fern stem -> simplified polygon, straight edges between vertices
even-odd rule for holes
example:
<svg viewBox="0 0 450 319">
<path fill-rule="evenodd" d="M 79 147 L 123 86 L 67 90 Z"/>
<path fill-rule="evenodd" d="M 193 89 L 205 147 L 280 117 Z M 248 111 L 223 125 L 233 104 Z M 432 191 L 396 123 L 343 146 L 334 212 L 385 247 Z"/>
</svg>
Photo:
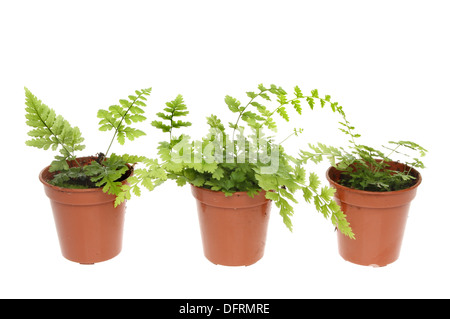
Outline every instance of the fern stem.
<svg viewBox="0 0 450 319">
<path fill-rule="evenodd" d="M 107 150 L 105 154 L 105 159 L 106 157 L 107 156 L 112 145 L 117 133 L 117 128 L 116 130 L 111 141 Z"/>
<path fill-rule="evenodd" d="M 107 150 L 105 154 L 105 160 L 107 156 L 114 141 L 119 129 L 121 126 L 126 116 L 130 110 L 134 105 L 137 100 L 142 96 L 144 92 L 141 92 L 131 104 L 126 111 L 122 117 L 120 122 L 116 128 L 112 139 Z"/>
<path fill-rule="evenodd" d="M 383 165 L 385 161 L 385 159 L 381 159 L 383 160 L 378 164 L 380 164 L 379 166 L 375 168 L 374 173 L 380 172 L 379 171 L 380 169 Z M 398 146 L 394 149 L 390 151 L 392 152 L 387 156 L 385 157 L 388 158 L 400 147 L 400 145 L 396 145 Z"/>
<path fill-rule="evenodd" d="M 251 98 L 251 99 L 240 113 L 235 124 L 233 131 L 232 137 L 232 141 L 234 141 L 235 133 L 236 128 L 239 121 L 242 115 L 251 103 L 259 96 L 263 93 L 267 91 L 268 90 L 260 90 L 260 91 L 255 97 Z"/>
<path fill-rule="evenodd" d="M 278 144 L 280 145 L 290 138 L 292 135 L 296 134 L 296 131 L 295 131 L 289 135 L 283 140 Z"/>
<path fill-rule="evenodd" d="M 169 140 L 170 146 L 172 150 L 172 138 L 173 122 L 173 117 L 175 112 L 175 108 L 174 108 L 171 114 L 170 119 L 171 123 L 170 123 Z"/>
<path fill-rule="evenodd" d="M 352 144 L 356 147 L 358 146 L 355 141 L 355 137 L 353 133 L 352 132 L 353 129 L 351 128 L 350 124 L 347 119 L 345 113 L 341 112 L 339 112 L 342 116 L 346 124 L 346 126 L 349 131 L 348 131 L 352 139 Z"/>
<path fill-rule="evenodd" d="M 283 106 L 290 103 L 295 100 L 299 100 L 301 98 L 296 98 L 292 99 L 285 102 L 287 103 L 281 104 L 267 117 L 270 118 L 271 118 L 273 114 L 275 114 L 278 110 L 279 109 Z"/>
</svg>

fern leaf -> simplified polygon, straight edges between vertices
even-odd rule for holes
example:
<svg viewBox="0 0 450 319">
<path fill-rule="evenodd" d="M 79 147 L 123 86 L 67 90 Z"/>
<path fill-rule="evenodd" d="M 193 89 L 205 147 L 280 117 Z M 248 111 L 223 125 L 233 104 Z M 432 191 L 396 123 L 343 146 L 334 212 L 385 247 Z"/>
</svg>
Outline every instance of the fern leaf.
<svg viewBox="0 0 450 319">
<path fill-rule="evenodd" d="M 240 111 L 240 107 L 241 103 L 236 99 L 228 95 L 225 98 L 225 102 L 230 110 L 231 111 L 234 113 L 236 113 Z"/>
<path fill-rule="evenodd" d="M 187 127 L 192 125 L 192 123 L 186 121 L 178 120 L 174 120 L 178 117 L 183 117 L 190 113 L 189 112 L 184 102 L 183 97 L 180 93 L 175 99 L 166 103 L 166 107 L 164 109 L 165 113 L 159 112 L 156 114 L 162 121 L 154 121 L 150 124 L 155 127 L 162 130 L 164 132 L 171 134 L 173 129 L 176 128 Z M 168 122 L 166 125 L 163 121 Z"/>
<path fill-rule="evenodd" d="M 317 191 L 317 190 L 320 185 L 320 180 L 317 174 L 313 172 L 309 174 L 309 186 L 312 190 Z"/>
<path fill-rule="evenodd" d="M 60 115 L 56 115 L 55 111 L 47 106 L 25 87 L 26 105 L 26 113 L 27 125 L 33 129 L 27 133 L 33 139 L 26 141 L 26 145 L 46 150 L 50 148 L 55 151 L 59 148 L 62 156 L 56 156 L 52 166 L 54 172 L 56 166 L 61 167 L 69 167 L 64 163 L 67 159 L 75 157 L 75 151 L 83 150 L 86 146 L 82 144 L 84 140 L 78 127 L 73 127 Z"/>
<path fill-rule="evenodd" d="M 286 121 L 288 122 L 289 121 L 289 117 L 287 111 L 286 113 L 286 108 L 284 106 L 277 108 L 277 113 Z"/>
<path fill-rule="evenodd" d="M 141 108 L 146 106 L 146 100 L 145 96 L 149 96 L 151 92 L 151 88 L 139 90 L 135 91 L 136 95 L 129 95 L 127 99 L 119 99 L 119 105 L 112 105 L 107 109 L 109 110 L 101 109 L 97 112 L 97 117 L 100 119 L 99 124 L 99 131 L 107 131 L 114 130 L 113 141 L 116 137 L 118 142 L 122 145 L 124 144 L 126 138 L 131 141 L 146 134 L 142 131 L 130 126 L 134 123 L 145 121 L 146 117 L 142 114 L 146 112 Z M 110 149 L 106 153 L 107 155 Z"/>
</svg>

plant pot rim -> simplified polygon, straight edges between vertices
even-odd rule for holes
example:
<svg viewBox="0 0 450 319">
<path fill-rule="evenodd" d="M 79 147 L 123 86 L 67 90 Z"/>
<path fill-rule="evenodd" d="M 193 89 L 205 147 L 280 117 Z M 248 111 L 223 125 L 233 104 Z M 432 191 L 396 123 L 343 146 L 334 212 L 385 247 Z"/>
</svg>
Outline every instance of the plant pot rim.
<svg viewBox="0 0 450 319">
<path fill-rule="evenodd" d="M 56 186 L 49 183 L 48 184 L 48 179 L 44 178 L 44 175 L 47 173 L 53 174 L 48 171 L 51 165 L 47 165 L 44 169 L 43 168 L 39 174 L 39 179 L 45 186 L 57 191 L 63 192 L 80 193 L 102 192 L 103 192 L 103 187 L 88 188 L 84 189 L 68 188 Z M 95 159 L 98 157 L 94 156 L 86 156 L 82 157 L 77 157 L 77 159 L 81 159 L 90 158 Z M 130 177 L 133 172 L 133 167 L 127 163 L 126 165 L 128 166 L 131 171 Z"/>
<path fill-rule="evenodd" d="M 412 170 L 417 174 L 415 184 L 408 188 L 402 189 L 403 190 L 389 191 L 380 192 L 374 191 L 360 190 L 341 185 L 335 181 L 330 177 L 330 172 L 334 170 L 338 171 L 337 167 L 331 166 L 326 170 L 326 177 L 329 182 L 336 188 L 338 188 L 358 194 L 365 194 L 371 196 L 371 195 L 376 196 L 388 196 L 390 195 L 399 194 L 410 191 L 416 188 L 421 184 L 422 180 L 421 174 L 416 169 L 412 168 Z M 391 163 L 396 163 L 401 164 L 406 166 L 406 164 L 395 162 L 388 162 Z"/>
<path fill-rule="evenodd" d="M 192 184 L 190 184 L 192 188 L 193 187 L 205 191 L 217 194 L 218 193 L 225 193 L 221 191 L 216 191 L 208 189 L 203 187 L 199 187 Z M 233 192 L 232 195 L 242 195 L 246 194 L 248 195 L 246 191 L 239 191 L 237 192 Z M 260 188 L 257 194 L 260 194 L 262 192 L 266 192 L 261 188 Z"/>
<path fill-rule="evenodd" d="M 247 194 L 247 192 L 236 192 L 229 196 L 225 196 L 225 193 L 221 191 L 215 191 L 200 187 L 195 186 L 191 184 L 191 191 L 193 195 L 197 200 L 210 206 L 233 209 L 242 208 L 247 208 L 257 206 L 272 200 L 266 198 L 266 192 L 263 190 L 252 197 Z"/>
</svg>

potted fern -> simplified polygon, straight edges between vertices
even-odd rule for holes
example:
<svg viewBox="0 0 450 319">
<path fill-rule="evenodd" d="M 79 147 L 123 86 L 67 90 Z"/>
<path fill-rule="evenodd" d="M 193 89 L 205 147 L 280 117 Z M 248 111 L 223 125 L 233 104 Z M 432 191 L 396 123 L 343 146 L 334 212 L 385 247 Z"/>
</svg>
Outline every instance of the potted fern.
<svg viewBox="0 0 450 319">
<path fill-rule="evenodd" d="M 136 95 L 131 95 L 126 99 L 120 99 L 120 104 L 111 106 L 106 110 L 102 109 L 98 111 L 100 131 L 114 131 L 112 139 L 105 153 L 100 152 L 95 156 L 80 157 L 75 154 L 85 148 L 84 139 L 78 127 L 74 127 L 25 88 L 27 125 L 32 128 L 28 133 L 31 139 L 26 141 L 26 145 L 46 150 L 59 151 L 50 165 L 42 170 L 39 177 L 51 202 L 55 223 L 63 256 L 69 260 L 83 264 L 91 264 L 111 259 L 121 252 L 126 198 L 122 187 L 133 174 L 134 164 L 143 159 L 137 156 L 110 154 L 111 146 L 115 140 L 123 145 L 126 139 L 133 140 L 146 133 L 129 125 L 145 120 L 144 111 L 146 96 L 150 95 L 151 88 L 135 91 Z"/>
<path fill-rule="evenodd" d="M 147 185 L 150 189 L 170 179 L 175 180 L 178 186 L 189 184 L 197 203 L 204 253 L 207 259 L 216 264 L 232 266 L 251 265 L 263 257 L 268 223 L 272 202 L 278 208 L 285 224 L 289 230 L 293 229 L 291 218 L 294 212 L 293 203 L 297 203 L 296 193 L 300 192 L 306 201 L 314 203 L 318 211 L 328 218 L 347 236 L 353 237 L 351 229 L 339 207 L 333 199 L 334 189 L 327 186 L 321 188 L 318 176 L 314 172 L 308 175 L 299 160 L 287 154 L 280 142 L 276 143 L 273 136 L 266 135 L 266 131 L 276 132 L 277 128 L 274 116 L 279 115 L 283 120 L 290 121 L 286 108 L 290 107 L 301 115 L 300 100 L 306 100 L 312 109 L 317 100 L 324 106 L 327 102 L 335 112 L 335 103 L 330 103 L 330 97 L 320 98 L 316 89 L 309 95 L 304 95 L 297 86 L 291 99 L 281 87 L 271 85 L 269 89 L 259 84 L 257 92 L 246 92 L 249 100 L 244 106 L 236 99 L 230 96 L 224 98 L 229 110 L 236 116 L 236 120 L 228 125 L 229 133 L 221 120 L 215 114 L 206 118 L 209 127 L 208 134 L 200 140 L 192 140 L 188 135 L 182 134 L 176 137 L 175 130 L 193 125 L 182 119 L 189 113 L 181 95 L 168 103 L 162 112 L 157 113 L 159 119 L 152 122 L 153 126 L 168 134 L 168 140 L 159 143 L 159 159 L 146 160 L 147 169 L 136 170 L 131 184 L 123 186 L 130 196 L 132 191 L 139 193 L 139 184 Z M 264 104 L 275 102 L 275 107 L 271 109 Z M 295 129 L 292 135 L 300 134 L 301 130 Z"/>
<path fill-rule="evenodd" d="M 422 179 L 418 169 L 426 168 L 420 158 L 426 155 L 427 150 L 416 143 L 409 141 L 389 142 L 389 146 L 384 147 L 389 153 L 369 146 L 360 144 L 356 142 L 361 135 L 354 132 L 354 127 L 349 122 L 342 108 L 336 108 L 343 119 L 340 130 L 350 137 L 348 149 L 330 146 L 320 143 L 316 145 L 309 145 L 310 151 L 300 150 L 301 163 L 306 164 L 309 160 L 319 164 L 326 156 L 332 166 L 326 171 L 326 176 L 332 187 L 336 189 L 335 200 L 339 203 L 349 222 L 355 235 L 355 240 L 350 240 L 338 231 L 338 247 L 340 255 L 346 260 L 356 264 L 376 266 L 385 266 L 397 260 L 400 254 L 401 246 L 411 201 L 415 198 L 418 187 L 421 183 Z M 394 154 L 403 158 L 403 162 L 395 161 L 390 157 Z"/>
</svg>

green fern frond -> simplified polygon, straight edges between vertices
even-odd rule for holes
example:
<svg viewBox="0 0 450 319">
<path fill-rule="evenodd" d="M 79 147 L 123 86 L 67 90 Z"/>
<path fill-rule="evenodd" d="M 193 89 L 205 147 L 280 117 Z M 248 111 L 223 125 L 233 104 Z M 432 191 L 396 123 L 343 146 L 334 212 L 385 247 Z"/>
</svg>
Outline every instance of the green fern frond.
<svg viewBox="0 0 450 319">
<path fill-rule="evenodd" d="M 159 111 L 156 115 L 163 121 L 158 121 L 154 120 L 151 124 L 155 127 L 162 130 L 164 132 L 170 134 L 170 142 L 172 145 L 172 132 L 174 128 L 178 128 L 191 126 L 192 123 L 185 121 L 180 120 L 176 120 L 177 117 L 184 117 L 189 113 L 183 99 L 183 97 L 180 93 L 175 99 L 171 101 L 166 103 L 167 108 L 164 108 L 165 113 Z M 164 121 L 169 123 L 166 124 L 162 122 Z"/>
<path fill-rule="evenodd" d="M 26 141 L 26 145 L 46 150 L 50 148 L 55 151 L 59 149 L 62 156 L 56 156 L 54 161 L 51 166 L 51 171 L 55 171 L 62 168 L 69 168 L 66 160 L 75 158 L 75 151 L 81 151 L 86 147 L 82 143 L 84 140 L 78 127 L 73 127 L 60 115 L 56 115 L 55 111 L 47 106 L 25 87 L 26 105 L 26 113 L 27 125 L 34 128 L 27 133 L 32 139 Z"/>
<path fill-rule="evenodd" d="M 145 96 L 149 96 L 151 92 L 151 88 L 139 90 L 134 91 L 136 95 L 129 95 L 127 99 L 119 99 L 119 105 L 113 105 L 108 108 L 108 110 L 102 109 L 98 110 L 97 117 L 100 119 L 99 124 L 99 131 L 107 131 L 114 130 L 114 135 L 107 151 L 105 154 L 108 154 L 113 141 L 116 137 L 119 144 L 123 145 L 126 138 L 131 141 L 141 136 L 147 135 L 143 131 L 130 126 L 131 124 L 144 121 L 147 119 L 143 114 L 146 112 L 141 108 L 146 106 L 145 100 L 147 100 Z"/>
<path fill-rule="evenodd" d="M 117 194 L 115 202 L 115 206 L 119 205 L 126 200 L 131 198 L 131 193 L 139 197 L 141 193 L 141 186 L 145 187 L 148 191 L 152 191 L 158 186 L 164 183 L 168 178 L 166 170 L 159 164 L 157 160 L 140 157 L 137 157 L 134 159 L 142 161 L 147 167 L 144 169 L 135 169 L 133 176 L 129 177 L 126 184 L 123 184 Z M 126 156 L 128 161 L 133 158 Z"/>
<path fill-rule="evenodd" d="M 84 172 L 97 187 L 102 187 L 104 192 L 109 194 L 118 195 L 121 191 L 122 181 L 121 183 L 120 179 L 129 169 L 125 161 L 122 157 L 115 154 L 111 154 L 111 156 L 100 163 L 96 161 L 91 162 L 91 164 L 84 167 Z"/>
</svg>

